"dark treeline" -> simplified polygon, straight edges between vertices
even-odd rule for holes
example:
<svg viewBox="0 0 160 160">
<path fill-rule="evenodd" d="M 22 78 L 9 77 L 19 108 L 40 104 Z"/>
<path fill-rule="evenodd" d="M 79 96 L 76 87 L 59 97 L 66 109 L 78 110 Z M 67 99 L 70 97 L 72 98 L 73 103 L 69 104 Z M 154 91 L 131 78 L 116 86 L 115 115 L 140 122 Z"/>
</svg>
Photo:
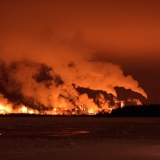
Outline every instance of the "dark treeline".
<svg viewBox="0 0 160 160">
<path fill-rule="evenodd" d="M 105 113 L 103 114 L 110 117 L 160 117 L 160 105 L 158 104 L 151 104 L 149 105 L 143 105 L 137 106 L 133 105 L 129 106 L 126 106 L 122 108 L 119 108 L 111 111 L 113 112 L 110 114 L 105 114 Z M 101 112 L 98 116 L 103 115 Z"/>
</svg>

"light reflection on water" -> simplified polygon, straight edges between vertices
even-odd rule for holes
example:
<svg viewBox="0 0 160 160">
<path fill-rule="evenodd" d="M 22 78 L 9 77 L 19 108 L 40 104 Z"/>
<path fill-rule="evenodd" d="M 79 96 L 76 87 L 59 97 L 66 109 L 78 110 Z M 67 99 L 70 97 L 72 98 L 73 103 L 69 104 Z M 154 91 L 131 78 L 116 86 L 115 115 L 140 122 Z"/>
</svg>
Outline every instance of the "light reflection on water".
<svg viewBox="0 0 160 160">
<path fill-rule="evenodd" d="M 91 131 L 82 130 L 72 131 L 66 130 L 64 130 L 60 132 L 43 132 L 44 135 L 49 136 L 54 136 L 56 137 L 61 136 L 59 137 L 68 136 L 74 136 L 82 134 L 89 134 L 90 132 Z"/>
<path fill-rule="evenodd" d="M 76 134 L 85 134 L 89 133 L 89 131 L 75 131 Z"/>
<path fill-rule="evenodd" d="M 17 136 L 32 137 L 40 136 L 41 137 L 63 137 L 72 136 L 85 135 L 92 133 L 91 131 L 83 129 L 84 128 L 78 129 L 79 127 L 74 128 L 70 127 L 64 127 L 60 126 L 62 127 L 48 127 L 44 128 L 40 127 L 9 127 L 3 128 L 0 133 L 0 136 L 8 136 L 6 137 L 15 136 L 13 137 Z M 3 135 L 2 133 L 3 131 Z"/>
</svg>

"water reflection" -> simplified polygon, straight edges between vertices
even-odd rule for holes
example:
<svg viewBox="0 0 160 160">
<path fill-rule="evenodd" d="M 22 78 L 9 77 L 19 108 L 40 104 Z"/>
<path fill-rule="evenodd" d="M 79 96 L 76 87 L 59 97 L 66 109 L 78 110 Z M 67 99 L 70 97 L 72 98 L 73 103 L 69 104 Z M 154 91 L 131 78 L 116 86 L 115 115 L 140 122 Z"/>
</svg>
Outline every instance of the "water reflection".
<svg viewBox="0 0 160 160">
<path fill-rule="evenodd" d="M 90 132 L 91 131 L 83 130 L 72 131 L 70 130 L 62 130 L 64 131 L 54 132 L 43 132 L 43 135 L 50 136 L 60 137 L 69 136 L 74 136 L 84 134 L 89 134 Z"/>
<path fill-rule="evenodd" d="M 1 129 L 0 130 L 1 131 L 3 131 L 3 136 L 7 136 L 8 137 L 12 136 L 27 137 L 38 137 L 36 136 L 43 137 L 59 137 L 72 136 L 85 135 L 94 133 L 84 128 L 79 129 L 78 130 L 79 126 L 74 127 L 58 126 L 41 128 L 43 127 L 32 127 L 28 126 L 26 127 L 19 127 L 9 128 L 8 130 L 8 127 Z M 2 136 L 2 132 L 0 132 L 0 136 Z"/>
<path fill-rule="evenodd" d="M 75 131 L 75 134 L 86 134 L 90 132 L 91 131 Z"/>
</svg>

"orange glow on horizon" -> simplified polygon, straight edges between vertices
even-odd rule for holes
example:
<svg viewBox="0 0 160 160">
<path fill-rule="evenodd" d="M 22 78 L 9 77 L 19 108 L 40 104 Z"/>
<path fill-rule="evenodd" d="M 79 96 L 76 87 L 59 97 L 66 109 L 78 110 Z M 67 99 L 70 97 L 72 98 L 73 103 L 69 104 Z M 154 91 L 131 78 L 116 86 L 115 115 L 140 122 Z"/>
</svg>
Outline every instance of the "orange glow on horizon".
<svg viewBox="0 0 160 160">
<path fill-rule="evenodd" d="M 66 105 L 63 109 L 63 107 L 54 107 L 54 108 L 49 110 L 39 111 L 37 110 L 24 105 L 22 105 L 15 107 L 15 105 L 13 110 L 13 106 L 10 104 L 6 104 L 0 103 L 0 114 L 13 114 L 11 113 L 18 114 L 22 114 L 20 113 L 27 114 L 40 114 L 57 115 L 95 115 L 99 113 L 112 113 L 112 111 L 118 108 L 122 108 L 125 107 L 125 101 L 118 101 L 116 97 L 115 96 L 114 101 L 115 105 L 113 106 L 109 106 L 108 101 L 105 102 L 108 102 L 101 107 L 99 107 L 96 105 L 95 104 L 90 106 L 91 105 L 86 105 L 83 101 L 83 104 L 76 107 L 74 106 L 68 106 L 66 109 Z M 142 104 L 139 99 L 133 99 L 129 98 L 127 102 L 128 102 L 131 104 L 138 105 L 142 105 Z M 63 106 L 61 105 L 59 104 L 59 106 Z"/>
</svg>

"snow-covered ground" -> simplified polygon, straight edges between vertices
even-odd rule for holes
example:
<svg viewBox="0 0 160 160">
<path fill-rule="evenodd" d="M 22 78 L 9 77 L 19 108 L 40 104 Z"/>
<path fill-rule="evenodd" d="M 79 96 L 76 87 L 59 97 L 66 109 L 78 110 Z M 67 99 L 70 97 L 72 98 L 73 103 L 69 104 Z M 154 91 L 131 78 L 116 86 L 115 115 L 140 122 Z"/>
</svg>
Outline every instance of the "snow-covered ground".
<svg viewBox="0 0 160 160">
<path fill-rule="evenodd" d="M 119 159 L 128 160 L 137 160 L 141 159 L 148 160 L 160 160 L 160 118 L 114 118 L 78 117 L 0 117 L 0 160 L 10 159 L 17 160 L 44 160 L 42 159 L 48 160 L 52 159 L 53 160 L 100 160 L 115 160 Z"/>
</svg>

